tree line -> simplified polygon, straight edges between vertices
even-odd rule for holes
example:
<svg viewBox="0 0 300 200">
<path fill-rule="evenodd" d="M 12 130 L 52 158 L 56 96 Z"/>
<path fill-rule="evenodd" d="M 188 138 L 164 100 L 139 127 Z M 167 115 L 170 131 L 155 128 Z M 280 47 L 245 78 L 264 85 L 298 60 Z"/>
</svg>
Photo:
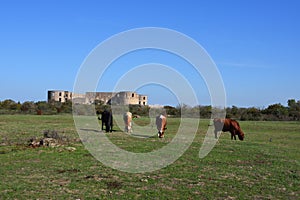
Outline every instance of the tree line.
<svg viewBox="0 0 300 200">
<path fill-rule="evenodd" d="M 268 107 L 264 108 L 248 107 L 250 108 L 240 108 L 236 106 L 228 107 L 226 109 L 226 117 L 233 118 L 239 120 L 249 120 L 258 121 L 262 120 L 271 121 L 300 121 L 300 100 L 296 101 L 295 99 L 289 99 L 287 102 L 287 107 L 279 103 L 270 105 Z M 0 114 L 25 114 L 46 115 L 50 115 L 68 113 L 72 113 L 72 102 L 55 102 L 37 101 L 39 102 L 27 101 L 23 103 L 17 102 L 10 99 L 6 99 L 8 100 L 0 101 Z M 214 109 L 210 106 L 199 106 L 191 107 L 183 104 L 175 107 L 171 106 L 163 106 L 167 113 L 171 117 L 179 117 L 183 115 L 190 117 L 194 117 L 209 118 L 211 117 L 212 109 Z M 136 105 L 129 105 L 129 111 L 136 115 L 144 116 L 148 116 L 151 109 L 155 109 L 148 106 Z M 110 109 L 110 105 L 105 105 L 97 103 L 96 102 L 95 107 L 96 111 L 101 112 L 106 109 Z M 78 113 L 84 114 L 85 106 L 87 105 L 82 105 L 79 108 Z"/>
<path fill-rule="evenodd" d="M 60 103 L 62 102 L 55 102 L 37 101 L 39 102 L 27 101 L 23 103 L 17 102 L 16 102 L 10 99 L 6 99 L 8 100 L 0 101 L 0 114 L 27 114 L 46 115 L 50 115 L 64 113 L 72 113 L 72 102 L 69 102 L 71 101 Z"/>
</svg>

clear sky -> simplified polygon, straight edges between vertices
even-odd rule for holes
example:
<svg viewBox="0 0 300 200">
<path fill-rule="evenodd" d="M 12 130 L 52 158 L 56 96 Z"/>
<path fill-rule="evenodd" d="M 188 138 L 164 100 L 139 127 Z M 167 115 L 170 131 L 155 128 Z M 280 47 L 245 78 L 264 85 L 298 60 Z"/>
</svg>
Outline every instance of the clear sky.
<svg viewBox="0 0 300 200">
<path fill-rule="evenodd" d="M 4 0 L 0 1 L 0 65 L 1 71 L 0 86 L 0 100 L 11 99 L 22 102 L 27 101 L 46 101 L 47 90 L 67 90 L 72 91 L 75 79 L 79 69 L 86 56 L 100 43 L 111 36 L 120 32 L 135 28 L 148 27 L 161 27 L 176 30 L 194 39 L 206 50 L 216 64 L 222 76 L 227 96 L 227 105 L 264 107 L 274 103 L 281 103 L 286 105 L 287 100 L 293 98 L 300 101 L 300 1 L 266 0 L 216 1 L 188 1 L 164 1 L 160 0 L 148 1 L 116 1 L 110 0 L 104 1 L 69 1 L 63 0 L 27 1 Z M 149 94 L 149 104 L 167 104 L 176 105 L 176 99 L 172 93 L 166 89 L 160 88 L 154 85 L 141 88 L 141 92 Z M 157 62 L 169 58 L 163 54 L 155 56 L 155 52 L 145 52 L 135 64 L 141 64 L 145 62 Z M 206 89 L 200 80 L 197 94 L 203 105 L 210 104 Z M 110 91 L 110 87 L 99 85 L 101 89 Z M 186 78 L 193 80 L 189 75 L 192 71 L 186 71 Z M 121 72 L 116 68 L 111 69 L 113 74 Z M 154 55 L 152 60 L 148 58 L 142 59 L 148 55 Z M 128 68 L 135 67 L 130 61 Z M 127 64 L 122 59 L 118 63 Z M 198 84 L 192 80 L 190 84 Z M 170 64 L 175 63 L 176 57 Z"/>
</svg>

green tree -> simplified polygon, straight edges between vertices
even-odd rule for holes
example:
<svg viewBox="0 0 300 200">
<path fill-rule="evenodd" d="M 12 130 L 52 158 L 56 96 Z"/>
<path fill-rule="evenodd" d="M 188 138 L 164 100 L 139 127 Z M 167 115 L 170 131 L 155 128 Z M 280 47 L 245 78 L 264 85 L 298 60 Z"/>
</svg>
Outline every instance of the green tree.
<svg viewBox="0 0 300 200">
<path fill-rule="evenodd" d="M 262 111 L 262 113 L 267 115 L 268 116 L 264 118 L 267 120 L 286 120 L 288 116 L 288 108 L 283 106 L 282 104 L 278 103 L 277 104 L 273 104 L 268 106 L 267 108 Z"/>
<path fill-rule="evenodd" d="M 262 115 L 261 116 L 261 112 L 260 109 L 253 107 L 249 108 L 247 108 L 242 114 L 240 119 L 243 120 L 249 120 L 256 121 L 260 120 Z"/>
<path fill-rule="evenodd" d="M 179 116 L 179 111 L 177 110 L 178 109 L 172 106 L 164 106 L 164 108 L 166 111 L 168 115 L 172 116 L 176 117 L 174 116 Z"/>
<path fill-rule="evenodd" d="M 212 111 L 212 107 L 210 106 L 200 106 L 200 117 L 203 118 L 210 118 L 211 116 Z"/>
<path fill-rule="evenodd" d="M 46 102 L 47 101 L 41 101 L 34 103 L 36 104 L 36 108 L 37 114 L 56 114 L 57 112 L 56 108 L 51 104 Z"/>
<path fill-rule="evenodd" d="M 10 99 L 9 99 L 2 101 L 0 104 L 0 108 L 3 109 L 12 110 L 16 110 L 17 108 L 17 103 L 14 101 Z"/>
<path fill-rule="evenodd" d="M 28 101 L 24 102 L 21 106 L 21 108 L 20 108 L 22 112 L 28 114 L 32 114 L 36 112 L 36 106 L 34 102 L 32 101 Z"/>
<path fill-rule="evenodd" d="M 61 112 L 64 113 L 72 113 L 72 102 L 70 101 L 66 101 L 68 102 L 63 102 L 61 106 Z"/>
<path fill-rule="evenodd" d="M 21 110 L 21 105 L 19 101 L 18 103 L 10 99 L 6 99 L 8 100 L 5 100 L 1 102 L 0 103 L 0 109 L 2 114 L 15 114 L 20 112 Z"/>
<path fill-rule="evenodd" d="M 289 117 L 293 120 L 300 120 L 300 102 L 299 99 L 297 103 L 295 99 L 289 99 L 288 102 L 288 109 Z"/>
</svg>

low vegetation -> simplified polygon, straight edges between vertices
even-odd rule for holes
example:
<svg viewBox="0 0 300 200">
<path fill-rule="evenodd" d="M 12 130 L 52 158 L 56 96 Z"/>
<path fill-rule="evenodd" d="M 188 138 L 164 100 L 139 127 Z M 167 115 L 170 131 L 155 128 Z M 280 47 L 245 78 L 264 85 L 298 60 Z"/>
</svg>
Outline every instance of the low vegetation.
<svg viewBox="0 0 300 200">
<path fill-rule="evenodd" d="M 0 180 L 0 199 L 299 199 L 300 171 L 300 156 L 299 152 L 300 122 L 287 122 L 241 121 L 240 124 L 245 133 L 245 141 L 231 141 L 229 133 L 223 133 L 214 149 L 203 159 L 199 159 L 199 151 L 209 123 L 209 120 L 201 120 L 197 134 L 193 142 L 186 152 L 174 163 L 160 170 L 152 172 L 135 174 L 122 172 L 109 168 L 98 161 L 87 151 L 80 141 L 74 126 L 72 115 L 0 115 Z M 122 127 L 114 127 L 115 131 L 106 135 L 113 142 L 125 150 L 136 152 L 148 152 L 167 144 L 175 136 L 180 120 L 177 118 L 169 118 L 165 139 L 154 137 L 142 139 L 128 136 L 121 131 Z M 64 138 L 63 143 L 55 146 L 42 146 L 34 148 L 28 145 L 28 141 L 33 138 L 53 137 Z M 149 119 L 145 117 L 134 119 L 136 124 L 147 124 Z"/>
<path fill-rule="evenodd" d="M 300 100 L 296 101 L 295 99 L 288 99 L 288 106 L 284 106 L 278 103 L 270 105 L 266 108 L 258 108 L 254 107 L 246 108 L 239 108 L 235 106 L 230 107 L 226 108 L 227 117 L 245 121 L 300 121 Z M 28 114 L 43 115 L 66 114 L 72 113 L 72 104 L 70 101 L 62 103 L 60 102 L 49 102 L 43 101 L 35 102 L 29 101 L 22 103 L 18 102 L 8 99 L 9 100 L 0 101 L 0 114 Z M 201 118 L 210 118 L 211 114 L 212 108 L 211 106 L 200 106 L 190 107 L 186 105 L 180 105 L 176 107 L 170 106 L 163 106 L 167 111 L 168 115 L 174 117 L 180 117 L 183 111 L 188 117 L 199 117 L 199 113 L 200 113 Z M 134 105 L 130 105 L 129 109 L 133 114 L 143 116 L 149 116 L 149 110 L 152 109 L 148 106 Z M 102 111 L 106 108 L 111 107 L 108 105 L 104 105 L 98 102 L 95 102 L 95 109 L 98 111 Z M 76 106 L 76 112 L 79 114 L 86 114 L 86 105 L 82 105 L 80 106 Z"/>
</svg>

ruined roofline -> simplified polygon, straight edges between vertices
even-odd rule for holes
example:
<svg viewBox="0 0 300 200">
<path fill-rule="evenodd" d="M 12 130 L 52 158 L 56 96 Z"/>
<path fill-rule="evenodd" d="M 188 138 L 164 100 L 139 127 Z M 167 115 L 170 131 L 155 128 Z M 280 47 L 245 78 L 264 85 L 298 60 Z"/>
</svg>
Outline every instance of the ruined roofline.
<svg viewBox="0 0 300 200">
<path fill-rule="evenodd" d="M 84 94 L 73 93 L 73 92 L 62 90 L 48 90 L 48 102 L 52 101 L 63 102 L 72 101 L 77 103 L 86 104 L 92 104 L 97 101 L 101 101 L 105 104 L 109 104 L 114 103 L 121 105 L 127 105 L 131 104 L 136 105 L 148 105 L 148 96 L 146 95 L 138 94 L 137 92 L 131 91 L 109 92 L 87 92 Z"/>
</svg>

